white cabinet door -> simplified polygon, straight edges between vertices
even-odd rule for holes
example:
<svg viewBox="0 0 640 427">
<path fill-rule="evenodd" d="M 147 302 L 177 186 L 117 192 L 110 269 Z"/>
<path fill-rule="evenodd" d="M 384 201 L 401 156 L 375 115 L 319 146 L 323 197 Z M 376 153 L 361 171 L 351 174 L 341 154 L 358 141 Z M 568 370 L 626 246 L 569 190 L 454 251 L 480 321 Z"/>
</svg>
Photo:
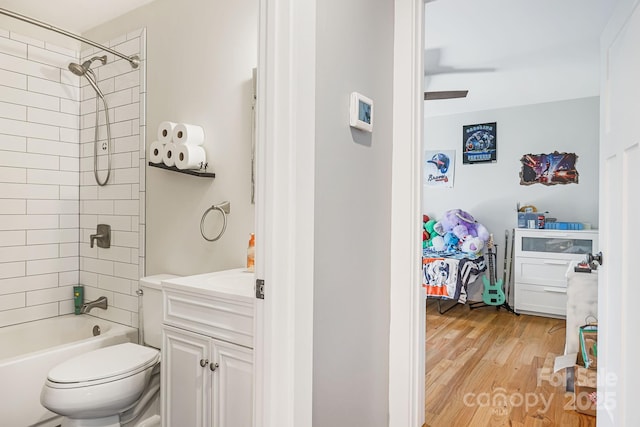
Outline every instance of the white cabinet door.
<svg viewBox="0 0 640 427">
<path fill-rule="evenodd" d="M 200 335 L 164 325 L 163 330 L 162 372 L 161 378 L 162 384 L 162 427 L 207 427 L 211 425 L 209 417 L 210 413 L 211 379 L 208 357 L 211 339 Z"/>
<path fill-rule="evenodd" d="M 252 349 L 212 339 L 212 359 L 216 363 L 210 367 L 215 367 L 213 374 L 213 404 L 212 411 L 213 427 L 245 427 L 253 425 L 253 362 Z"/>
</svg>

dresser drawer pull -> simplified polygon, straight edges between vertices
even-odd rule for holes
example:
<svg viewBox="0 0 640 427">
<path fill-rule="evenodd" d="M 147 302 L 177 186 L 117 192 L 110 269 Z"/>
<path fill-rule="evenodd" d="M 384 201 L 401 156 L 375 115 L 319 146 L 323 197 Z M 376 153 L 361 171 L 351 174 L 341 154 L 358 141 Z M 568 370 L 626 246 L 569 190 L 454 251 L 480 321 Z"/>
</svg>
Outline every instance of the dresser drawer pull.
<svg viewBox="0 0 640 427">
<path fill-rule="evenodd" d="M 542 289 L 546 292 L 567 294 L 566 293 L 566 289 L 562 288 L 546 288 L 546 287 Z"/>
</svg>

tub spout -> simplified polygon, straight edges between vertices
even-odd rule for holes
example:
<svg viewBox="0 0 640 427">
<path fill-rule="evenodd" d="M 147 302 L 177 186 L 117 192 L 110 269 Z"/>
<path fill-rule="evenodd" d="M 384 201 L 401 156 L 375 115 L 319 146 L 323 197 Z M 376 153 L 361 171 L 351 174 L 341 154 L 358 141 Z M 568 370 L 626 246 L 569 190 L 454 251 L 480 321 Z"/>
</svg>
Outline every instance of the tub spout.
<svg viewBox="0 0 640 427">
<path fill-rule="evenodd" d="M 108 305 L 107 301 L 107 297 L 103 296 L 102 296 L 97 299 L 83 304 L 81 307 L 80 313 L 82 314 L 89 313 L 92 309 L 97 307 L 98 308 L 104 309 L 106 310 Z"/>
</svg>

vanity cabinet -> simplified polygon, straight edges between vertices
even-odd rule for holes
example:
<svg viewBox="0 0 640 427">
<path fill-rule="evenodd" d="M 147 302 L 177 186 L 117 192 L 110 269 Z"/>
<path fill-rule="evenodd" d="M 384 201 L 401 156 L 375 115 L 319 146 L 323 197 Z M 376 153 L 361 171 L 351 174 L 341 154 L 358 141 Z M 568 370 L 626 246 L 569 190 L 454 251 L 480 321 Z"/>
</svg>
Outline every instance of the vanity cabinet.
<svg viewBox="0 0 640 427">
<path fill-rule="evenodd" d="M 166 427 L 244 427 L 253 425 L 253 298 L 244 291 L 236 293 L 233 287 L 211 291 L 211 286 L 204 289 L 185 287 L 183 279 L 173 279 L 163 283 L 163 338 L 161 388 L 162 404 L 162 425 Z"/>
<path fill-rule="evenodd" d="M 514 307 L 517 312 L 553 317 L 565 317 L 567 302 L 567 284 L 566 273 L 572 261 L 580 261 L 586 259 L 587 254 L 597 252 L 598 244 L 598 230 L 563 230 L 533 229 L 516 229 L 514 242 L 515 248 L 514 269 L 515 273 L 514 298 Z"/>
</svg>

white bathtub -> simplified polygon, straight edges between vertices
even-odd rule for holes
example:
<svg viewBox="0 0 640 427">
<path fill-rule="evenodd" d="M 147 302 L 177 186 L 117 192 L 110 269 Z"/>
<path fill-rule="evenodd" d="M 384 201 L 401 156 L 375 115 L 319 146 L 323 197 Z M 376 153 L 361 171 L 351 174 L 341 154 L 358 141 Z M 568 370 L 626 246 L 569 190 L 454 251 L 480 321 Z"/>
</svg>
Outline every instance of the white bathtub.
<svg viewBox="0 0 640 427">
<path fill-rule="evenodd" d="M 89 316 L 72 314 L 0 328 L 0 425 L 17 427 L 37 425 L 42 426 L 56 425 L 57 416 L 40 405 L 40 393 L 48 372 L 51 368 L 73 356 L 98 348 L 125 342 L 137 342 L 137 329 Z M 95 325 L 99 326 L 101 333 L 94 337 L 93 330 Z"/>
</svg>

